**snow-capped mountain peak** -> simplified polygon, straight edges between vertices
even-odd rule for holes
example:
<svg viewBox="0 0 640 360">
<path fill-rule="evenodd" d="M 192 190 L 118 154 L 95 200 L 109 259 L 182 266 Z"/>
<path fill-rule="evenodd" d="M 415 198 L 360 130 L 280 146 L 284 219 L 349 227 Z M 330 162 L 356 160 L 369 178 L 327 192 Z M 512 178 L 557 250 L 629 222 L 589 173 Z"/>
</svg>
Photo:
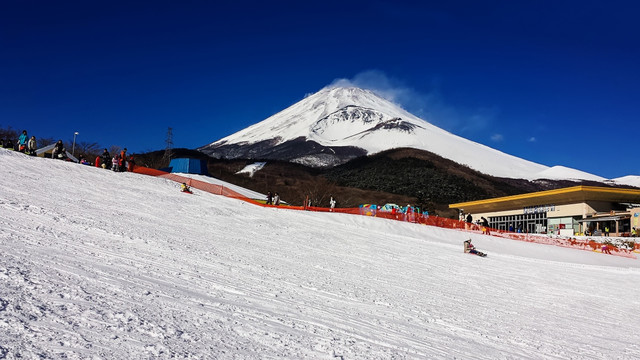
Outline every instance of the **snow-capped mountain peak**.
<svg viewBox="0 0 640 360">
<path fill-rule="evenodd" d="M 254 158 L 287 160 L 314 166 L 331 166 L 343 163 L 355 157 L 396 148 L 414 148 L 431 152 L 489 175 L 512 178 L 536 179 L 543 177 L 549 167 L 516 157 L 450 133 L 408 112 L 399 106 L 370 91 L 355 87 L 326 87 L 276 114 L 252 126 L 198 149 L 215 157 L 232 158 Z M 592 180 L 600 177 L 575 170 L 570 175 Z"/>
</svg>

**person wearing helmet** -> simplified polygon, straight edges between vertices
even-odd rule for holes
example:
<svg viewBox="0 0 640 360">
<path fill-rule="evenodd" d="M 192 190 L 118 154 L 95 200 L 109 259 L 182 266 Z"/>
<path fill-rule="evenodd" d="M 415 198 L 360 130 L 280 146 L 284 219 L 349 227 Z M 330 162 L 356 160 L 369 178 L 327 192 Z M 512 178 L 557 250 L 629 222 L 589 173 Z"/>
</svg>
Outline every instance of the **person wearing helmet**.
<svg viewBox="0 0 640 360">
<path fill-rule="evenodd" d="M 477 250 L 476 250 L 475 246 L 471 243 L 471 239 L 469 239 L 464 241 L 464 252 L 484 257 L 488 255 L 484 253 Z"/>
</svg>

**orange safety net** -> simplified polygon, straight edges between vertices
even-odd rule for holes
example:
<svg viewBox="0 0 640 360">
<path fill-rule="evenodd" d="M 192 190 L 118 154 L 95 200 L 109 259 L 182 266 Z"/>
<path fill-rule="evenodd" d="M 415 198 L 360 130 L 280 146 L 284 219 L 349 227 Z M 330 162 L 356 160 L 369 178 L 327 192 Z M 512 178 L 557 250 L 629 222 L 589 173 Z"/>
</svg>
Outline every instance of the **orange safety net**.
<svg viewBox="0 0 640 360">
<path fill-rule="evenodd" d="M 329 208 L 309 206 L 268 205 L 258 200 L 249 198 L 222 185 L 214 184 L 154 169 L 139 166 L 135 166 L 132 172 L 146 175 L 165 178 L 180 183 L 184 183 L 193 188 L 213 194 L 237 199 L 263 207 L 277 207 L 295 210 L 302 210 L 318 212 L 331 212 L 367 216 L 414 223 L 451 229 L 455 229 L 471 233 L 482 234 L 505 238 L 513 240 L 531 242 L 605 253 L 612 255 L 634 258 L 633 251 L 640 251 L 640 243 L 634 243 L 633 249 L 618 247 L 611 244 L 605 244 L 597 242 L 592 239 L 586 239 L 551 237 L 541 234 L 516 233 L 499 230 L 458 220 L 427 215 L 413 212 L 403 213 L 394 213 L 387 211 L 380 211 L 376 205 L 367 204 L 357 208 Z"/>
</svg>

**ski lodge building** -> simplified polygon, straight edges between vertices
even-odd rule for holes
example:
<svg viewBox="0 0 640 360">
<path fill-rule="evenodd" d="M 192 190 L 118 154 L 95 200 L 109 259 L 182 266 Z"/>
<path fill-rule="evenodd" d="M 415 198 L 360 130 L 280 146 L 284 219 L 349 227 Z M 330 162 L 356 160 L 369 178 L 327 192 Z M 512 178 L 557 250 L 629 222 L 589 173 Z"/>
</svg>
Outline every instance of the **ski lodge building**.
<svg viewBox="0 0 640 360">
<path fill-rule="evenodd" d="M 490 228 L 506 231 L 518 231 L 532 233 L 542 233 L 569 236 L 578 235 L 602 235 L 607 228 L 610 236 L 629 236 L 633 227 L 640 230 L 640 189 L 634 189 L 584 186 L 575 186 L 566 188 L 453 204 L 448 205 L 453 209 L 457 209 L 462 213 L 472 215 L 474 222 L 479 220 L 483 217 L 487 219 Z"/>
</svg>

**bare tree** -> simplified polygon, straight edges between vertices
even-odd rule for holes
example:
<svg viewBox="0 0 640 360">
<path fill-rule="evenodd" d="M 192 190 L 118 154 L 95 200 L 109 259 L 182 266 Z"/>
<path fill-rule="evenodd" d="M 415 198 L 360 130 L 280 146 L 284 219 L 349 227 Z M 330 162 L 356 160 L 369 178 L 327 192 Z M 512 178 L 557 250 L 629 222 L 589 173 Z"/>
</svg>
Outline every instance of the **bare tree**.
<svg viewBox="0 0 640 360">
<path fill-rule="evenodd" d="M 0 139 L 5 140 L 11 140 L 12 142 L 19 138 L 18 137 L 18 132 L 10 127 L 10 126 L 6 128 L 0 128 Z"/>
<path fill-rule="evenodd" d="M 115 155 L 120 153 L 122 149 L 120 146 L 115 145 L 111 145 L 109 148 L 109 152 L 111 156 L 115 156 Z"/>
<path fill-rule="evenodd" d="M 84 141 L 80 141 L 82 142 L 76 142 L 76 146 L 75 146 L 77 154 L 84 154 L 85 156 L 92 157 L 98 156 L 100 152 L 100 148 L 101 148 L 99 144 L 94 142 L 92 143 Z"/>
<path fill-rule="evenodd" d="M 41 148 L 55 143 L 57 141 L 53 138 L 49 137 L 42 137 L 40 138 L 36 138 L 37 146 L 39 148 Z"/>
<path fill-rule="evenodd" d="M 307 195 L 311 201 L 312 206 L 327 206 L 328 208 L 330 198 L 336 189 L 336 184 L 330 181 L 323 177 L 316 177 L 313 181 L 308 184 L 302 190 L 303 194 L 301 194 L 305 199 Z"/>
</svg>

